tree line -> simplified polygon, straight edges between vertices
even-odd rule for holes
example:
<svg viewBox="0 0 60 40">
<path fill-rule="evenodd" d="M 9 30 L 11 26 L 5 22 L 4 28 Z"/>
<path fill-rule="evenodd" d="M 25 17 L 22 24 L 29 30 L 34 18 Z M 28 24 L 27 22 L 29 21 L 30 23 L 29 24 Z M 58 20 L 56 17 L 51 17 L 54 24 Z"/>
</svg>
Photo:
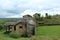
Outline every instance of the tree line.
<svg viewBox="0 0 60 40">
<path fill-rule="evenodd" d="M 36 13 L 33 15 L 33 19 L 36 21 L 37 25 L 60 25 L 60 15 L 56 14 L 57 15 L 48 15 L 48 13 L 45 13 L 45 16 L 41 16 L 41 14 L 40 13 Z"/>
</svg>

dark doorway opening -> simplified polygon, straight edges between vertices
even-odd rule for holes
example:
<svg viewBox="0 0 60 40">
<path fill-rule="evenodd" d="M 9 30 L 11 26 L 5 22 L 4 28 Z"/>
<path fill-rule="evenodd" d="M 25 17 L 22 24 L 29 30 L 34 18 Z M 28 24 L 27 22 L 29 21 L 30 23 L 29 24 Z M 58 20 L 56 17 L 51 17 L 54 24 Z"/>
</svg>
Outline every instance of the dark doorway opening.
<svg viewBox="0 0 60 40">
<path fill-rule="evenodd" d="M 32 35 L 35 35 L 35 28 L 33 27 L 32 31 Z"/>
</svg>

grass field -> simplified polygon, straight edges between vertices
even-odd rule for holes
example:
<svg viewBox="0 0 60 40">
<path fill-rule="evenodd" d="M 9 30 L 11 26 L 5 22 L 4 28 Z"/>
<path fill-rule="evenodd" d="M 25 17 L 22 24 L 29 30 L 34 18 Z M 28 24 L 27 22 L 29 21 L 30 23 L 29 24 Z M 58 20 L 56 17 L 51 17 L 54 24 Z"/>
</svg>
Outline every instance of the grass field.
<svg viewBox="0 0 60 40">
<path fill-rule="evenodd" d="M 8 35 L 3 34 L 3 31 L 0 31 L 0 40 L 60 40 L 60 26 L 39 26 L 41 27 L 36 27 L 36 35 L 32 37 L 28 38 L 25 38 L 21 37 L 16 39 L 12 38 L 8 37 L 10 36 Z"/>
<path fill-rule="evenodd" d="M 44 26 L 40 27 L 37 27 L 37 35 L 44 36 L 60 36 L 60 26 Z"/>
</svg>

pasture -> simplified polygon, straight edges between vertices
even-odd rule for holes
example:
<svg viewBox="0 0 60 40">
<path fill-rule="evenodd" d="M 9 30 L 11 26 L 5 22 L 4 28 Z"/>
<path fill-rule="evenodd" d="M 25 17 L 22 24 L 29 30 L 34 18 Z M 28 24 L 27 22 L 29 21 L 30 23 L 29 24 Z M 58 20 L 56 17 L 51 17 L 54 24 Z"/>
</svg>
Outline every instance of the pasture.
<svg viewBox="0 0 60 40">
<path fill-rule="evenodd" d="M 36 35 L 29 38 L 27 38 L 21 37 L 16 39 L 14 38 L 10 38 L 9 35 L 2 34 L 4 33 L 4 30 L 1 30 L 0 33 L 0 40 L 60 40 L 60 25 L 56 26 L 42 26 L 36 27 Z"/>
</svg>

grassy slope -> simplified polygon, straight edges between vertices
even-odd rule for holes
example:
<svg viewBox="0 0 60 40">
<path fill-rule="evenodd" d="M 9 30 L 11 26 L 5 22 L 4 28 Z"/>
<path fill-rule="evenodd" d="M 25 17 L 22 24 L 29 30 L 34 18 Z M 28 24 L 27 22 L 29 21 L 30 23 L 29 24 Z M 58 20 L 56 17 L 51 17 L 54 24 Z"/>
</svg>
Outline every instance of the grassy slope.
<svg viewBox="0 0 60 40">
<path fill-rule="evenodd" d="M 42 27 L 37 27 L 36 31 L 37 29 L 36 34 L 34 37 L 28 38 L 17 38 L 19 39 L 10 38 L 10 37 L 3 34 L 4 33 L 0 31 L 0 40 L 41 40 L 39 39 L 43 40 L 46 40 L 51 39 L 47 37 L 50 36 L 48 37 L 53 36 L 55 36 L 53 37 L 51 37 L 55 39 L 54 40 L 57 38 L 54 38 L 56 36 L 60 36 L 60 26 L 40 26 Z M 42 38 L 42 36 L 43 36 L 43 37 Z M 59 38 L 60 38 L 60 37 L 59 37 Z"/>
</svg>

